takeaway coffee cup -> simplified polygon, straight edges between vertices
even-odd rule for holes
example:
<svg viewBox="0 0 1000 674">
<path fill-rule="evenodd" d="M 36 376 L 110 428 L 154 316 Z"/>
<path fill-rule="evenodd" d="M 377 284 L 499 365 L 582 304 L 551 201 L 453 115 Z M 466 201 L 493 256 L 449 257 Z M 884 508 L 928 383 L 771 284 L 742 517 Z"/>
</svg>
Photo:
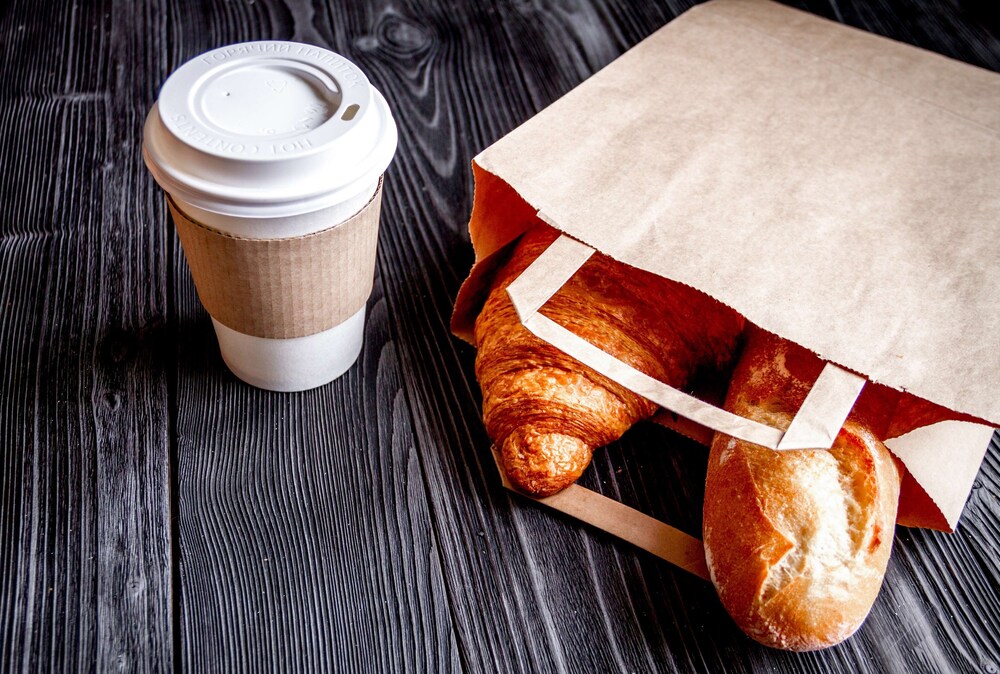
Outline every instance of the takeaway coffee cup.
<svg viewBox="0 0 1000 674">
<path fill-rule="evenodd" d="M 322 385 L 342 375 L 356 360 L 362 345 L 366 301 L 373 284 L 382 177 L 396 150 L 397 130 L 385 100 L 353 63 L 328 50 L 298 43 L 269 41 L 231 45 L 203 54 L 184 64 L 168 78 L 144 125 L 143 160 L 166 196 L 199 296 L 211 316 L 224 360 L 236 376 L 257 387 L 280 391 L 299 391 Z"/>
</svg>

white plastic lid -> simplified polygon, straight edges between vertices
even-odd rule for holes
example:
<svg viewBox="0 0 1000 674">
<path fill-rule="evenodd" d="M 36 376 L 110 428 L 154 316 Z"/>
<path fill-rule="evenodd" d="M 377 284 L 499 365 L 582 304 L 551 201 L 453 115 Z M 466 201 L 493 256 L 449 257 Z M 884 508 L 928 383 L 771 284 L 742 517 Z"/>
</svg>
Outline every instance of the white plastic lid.
<svg viewBox="0 0 1000 674">
<path fill-rule="evenodd" d="M 184 64 L 168 78 L 145 123 L 143 153 L 147 165 L 162 189 L 182 200 L 208 211 L 244 217 L 279 217 L 308 212 L 345 201 L 373 183 L 389 164 L 397 146 L 397 129 L 384 99 L 352 62 L 326 49 L 292 42 L 266 41 L 237 44 L 210 51 Z"/>
</svg>

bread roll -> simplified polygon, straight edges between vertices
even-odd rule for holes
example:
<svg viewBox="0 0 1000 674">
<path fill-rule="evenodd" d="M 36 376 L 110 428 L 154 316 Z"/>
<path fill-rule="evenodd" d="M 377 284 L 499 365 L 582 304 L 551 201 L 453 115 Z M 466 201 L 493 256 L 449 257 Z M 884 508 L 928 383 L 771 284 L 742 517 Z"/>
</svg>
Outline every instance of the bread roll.
<svg viewBox="0 0 1000 674">
<path fill-rule="evenodd" d="M 723 604 L 735 621 L 748 635 L 767 646 L 798 651 L 814 650 L 838 644 L 856 631 L 868 614 L 880 589 L 892 546 L 901 477 L 894 459 L 879 439 L 890 416 L 893 395 L 878 387 L 869 387 L 859 400 L 831 450 L 776 451 L 717 433 L 711 447 L 706 485 L 703 530 L 708 568 Z M 751 330 L 730 386 L 725 407 L 739 415 L 786 429 L 823 365 L 820 360 L 802 348 L 760 330 Z"/>
</svg>

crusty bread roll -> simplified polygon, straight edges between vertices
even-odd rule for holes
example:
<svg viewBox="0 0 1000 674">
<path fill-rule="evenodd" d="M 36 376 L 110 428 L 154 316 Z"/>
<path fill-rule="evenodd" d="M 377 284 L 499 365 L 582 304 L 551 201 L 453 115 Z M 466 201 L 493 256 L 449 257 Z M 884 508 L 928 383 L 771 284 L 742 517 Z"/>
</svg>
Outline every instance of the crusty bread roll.
<svg viewBox="0 0 1000 674">
<path fill-rule="evenodd" d="M 895 400 L 882 387 L 867 387 L 831 450 L 776 451 L 716 433 L 711 449 L 706 483 L 703 532 L 709 570 L 722 602 L 737 624 L 751 637 L 768 646 L 797 651 L 815 650 L 837 644 L 852 634 L 864 621 L 879 591 L 890 555 L 900 487 L 900 472 L 892 456 L 879 439 Z M 820 360 L 804 349 L 760 330 L 748 329 L 748 340 L 731 381 L 726 407 L 737 414 L 785 429 L 823 366 Z"/>
<path fill-rule="evenodd" d="M 540 223 L 523 236 L 493 280 L 489 295 L 475 323 L 476 374 L 483 392 L 483 416 L 487 431 L 501 450 L 503 469 L 513 486 L 535 497 L 552 495 L 575 481 L 589 464 L 594 449 L 614 441 L 638 421 L 654 414 L 658 406 L 591 370 L 558 349 L 538 339 L 521 324 L 505 288 L 559 236 L 555 230 Z M 544 305 L 543 313 L 599 348 L 646 373 L 676 387 L 686 386 L 700 368 L 716 369 L 731 361 L 745 321 L 738 314 L 694 289 L 624 265 L 597 253 Z"/>
</svg>

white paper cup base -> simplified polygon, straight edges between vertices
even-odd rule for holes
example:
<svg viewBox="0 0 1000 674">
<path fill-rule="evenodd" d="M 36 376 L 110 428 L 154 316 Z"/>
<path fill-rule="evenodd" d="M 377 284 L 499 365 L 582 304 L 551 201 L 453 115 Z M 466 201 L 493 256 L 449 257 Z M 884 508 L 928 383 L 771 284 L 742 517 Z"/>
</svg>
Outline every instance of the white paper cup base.
<svg viewBox="0 0 1000 674">
<path fill-rule="evenodd" d="M 308 336 L 286 339 L 270 339 L 243 334 L 213 320 L 222 356 L 228 367 L 238 378 L 251 385 L 268 390 L 286 392 L 302 391 L 318 387 L 333 381 L 346 372 L 359 357 L 363 341 L 365 312 L 364 308 L 342 323 L 328 330 Z"/>
</svg>

